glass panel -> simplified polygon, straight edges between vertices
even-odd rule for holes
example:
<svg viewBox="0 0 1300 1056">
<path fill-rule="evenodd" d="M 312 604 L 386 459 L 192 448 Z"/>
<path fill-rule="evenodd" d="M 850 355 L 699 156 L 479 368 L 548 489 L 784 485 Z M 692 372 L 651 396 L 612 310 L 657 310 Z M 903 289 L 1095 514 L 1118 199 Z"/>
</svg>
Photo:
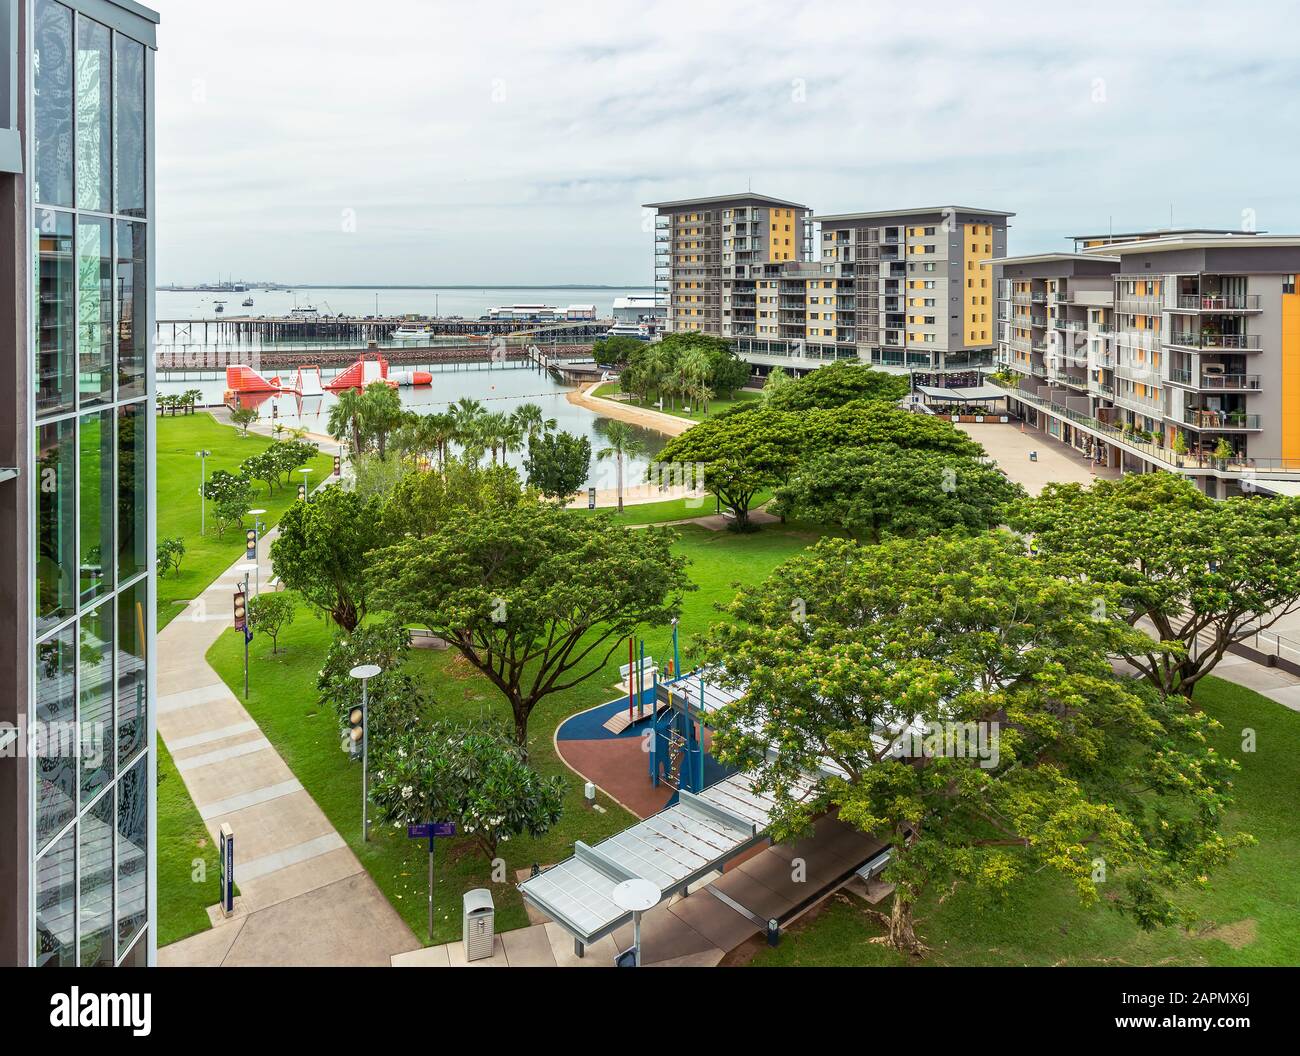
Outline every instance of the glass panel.
<svg viewBox="0 0 1300 1056">
<path fill-rule="evenodd" d="M 114 436 L 112 411 L 107 410 L 80 417 L 79 464 L 80 535 L 80 601 L 83 606 L 112 588 L 114 555 L 113 542 L 114 507 L 113 502 L 113 458 Z"/>
<path fill-rule="evenodd" d="M 117 359 L 118 399 L 126 399 L 145 394 L 145 356 L 149 346 L 148 319 L 148 300 L 146 264 L 146 228 L 144 224 L 121 221 L 117 223 L 117 264 L 116 279 L 118 355 Z"/>
<path fill-rule="evenodd" d="M 45 853 L 36 863 L 35 894 L 35 962 L 37 966 L 72 967 L 76 964 L 75 930 L 76 893 L 75 886 L 75 830 L 71 830 Z"/>
<path fill-rule="evenodd" d="M 132 216 L 145 217 L 145 50 L 143 45 L 118 34 L 115 41 L 115 130 L 114 151 L 117 212 Z"/>
<path fill-rule="evenodd" d="M 79 821 L 79 859 L 80 869 L 78 909 L 80 920 L 80 967 L 112 966 L 114 961 L 113 929 L 114 831 L 113 794 L 110 790 Z"/>
<path fill-rule="evenodd" d="M 147 581 L 143 580 L 118 594 L 117 702 L 117 748 L 119 773 L 140 752 L 145 742 L 147 626 L 148 622 Z"/>
<path fill-rule="evenodd" d="M 37 302 L 34 312 L 36 323 L 36 408 L 38 414 L 71 410 L 73 405 L 74 298 L 73 225 L 72 215 L 48 209 L 38 209 L 35 213 L 34 242 L 38 248 L 35 268 L 37 276 Z"/>
<path fill-rule="evenodd" d="M 110 211 L 111 84 L 110 61 L 111 34 L 107 27 L 79 15 L 77 33 L 76 78 L 76 193 L 78 207 L 103 212 Z"/>
<path fill-rule="evenodd" d="M 34 731 L 37 757 L 36 814 L 37 847 L 41 848 L 75 816 L 77 783 L 76 762 L 79 745 L 76 721 L 75 672 L 75 634 L 72 628 L 67 629 L 36 646 L 36 716 L 39 727 Z"/>
<path fill-rule="evenodd" d="M 118 411 L 118 574 L 120 582 L 148 568 L 147 542 L 147 522 L 149 497 L 147 481 L 150 429 L 146 402 L 122 406 Z"/>
<path fill-rule="evenodd" d="M 106 219 L 79 216 L 77 224 L 77 252 L 78 314 L 79 319 L 77 356 L 79 398 L 82 407 L 112 401 L 113 325 L 113 260 L 111 244 L 112 222 Z"/>
<path fill-rule="evenodd" d="M 147 884 L 147 806 L 148 800 L 147 759 L 143 759 L 124 775 L 118 785 L 117 842 L 118 905 L 117 912 L 118 945 L 121 950 L 145 924 Z"/>
<path fill-rule="evenodd" d="M 114 761 L 112 735 L 113 725 L 112 644 L 113 605 L 109 602 L 82 616 L 80 624 L 79 669 L 79 723 L 81 738 L 81 790 L 83 803 L 99 792 L 112 778 Z"/>
<path fill-rule="evenodd" d="M 33 197 L 37 203 L 71 206 L 73 202 L 72 85 L 72 23 L 70 10 L 50 0 L 36 0 L 33 41 L 34 173 Z"/>
<path fill-rule="evenodd" d="M 37 429 L 37 626 L 38 634 L 52 627 L 72 613 L 75 607 L 76 543 L 75 498 L 75 433 L 73 420 L 67 420 L 42 426 Z"/>
</svg>

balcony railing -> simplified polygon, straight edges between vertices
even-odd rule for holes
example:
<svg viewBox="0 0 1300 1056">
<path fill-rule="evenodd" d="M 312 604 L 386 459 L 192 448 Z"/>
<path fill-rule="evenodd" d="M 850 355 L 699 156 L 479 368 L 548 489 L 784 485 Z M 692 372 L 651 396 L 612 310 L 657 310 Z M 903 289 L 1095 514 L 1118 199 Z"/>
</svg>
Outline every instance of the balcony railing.
<svg viewBox="0 0 1300 1056">
<path fill-rule="evenodd" d="M 1223 349 L 1260 350 L 1262 346 L 1260 334 L 1224 334 L 1183 332 L 1170 334 L 1166 341 L 1167 344 L 1200 349 Z"/>
<path fill-rule="evenodd" d="M 1252 391 L 1261 389 L 1261 376 L 1256 374 L 1225 374 L 1203 373 L 1198 376 L 1189 370 L 1175 368 L 1170 370 L 1169 375 L 1172 382 L 1187 386 L 1194 386 L 1200 389 L 1230 391 Z"/>
<path fill-rule="evenodd" d="M 1260 309 L 1260 295 L 1238 295 L 1224 296 L 1202 295 L 1182 295 L 1177 298 L 1177 308 L 1205 312 L 1252 311 Z"/>
<path fill-rule="evenodd" d="M 1181 408 L 1175 412 L 1176 419 L 1187 425 L 1197 429 L 1218 431 L 1239 430 L 1248 430 L 1255 431 L 1261 429 L 1261 417 L 1257 414 L 1248 414 L 1237 411 L 1227 411 L 1192 408 Z"/>
</svg>

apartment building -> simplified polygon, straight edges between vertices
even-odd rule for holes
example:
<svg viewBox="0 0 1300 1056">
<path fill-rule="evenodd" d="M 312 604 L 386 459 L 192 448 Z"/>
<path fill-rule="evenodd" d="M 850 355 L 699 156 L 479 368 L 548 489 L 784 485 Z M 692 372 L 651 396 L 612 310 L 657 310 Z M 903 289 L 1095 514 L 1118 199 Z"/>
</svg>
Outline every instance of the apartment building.
<svg viewBox="0 0 1300 1056">
<path fill-rule="evenodd" d="M 1169 470 L 1192 476 L 1209 495 L 1222 496 L 1250 490 L 1300 493 L 1300 303 L 1295 294 L 1295 275 L 1300 272 L 1300 236 L 1186 230 L 1075 237 L 1076 252 L 1005 258 L 999 294 L 999 365 L 1016 379 L 1012 407 L 1053 435 L 1107 465 L 1134 471 Z"/>
<path fill-rule="evenodd" d="M 835 312 L 831 326 L 821 328 L 834 348 L 854 348 L 861 359 L 879 366 L 941 375 L 991 365 L 997 345 L 997 260 L 1006 255 L 1008 211 L 958 206 L 814 216 L 820 227 L 820 258 L 826 278 L 834 282 Z"/>
<path fill-rule="evenodd" d="M 0 656 L 0 941 L 0 964 L 54 966 L 145 965 L 155 948 L 154 557 L 153 170 L 153 58 L 157 15 L 129 0 L 0 0 L 0 336 Z"/>
<path fill-rule="evenodd" d="M 759 324 L 757 271 L 806 260 L 811 252 L 811 211 L 807 206 L 769 196 L 746 193 L 647 204 L 644 208 L 656 210 L 655 233 L 655 291 L 667 313 L 667 332 L 700 332 L 723 336 L 755 333 Z M 776 318 L 764 316 L 765 325 L 776 326 Z M 774 304 L 764 307 L 775 313 Z"/>
</svg>

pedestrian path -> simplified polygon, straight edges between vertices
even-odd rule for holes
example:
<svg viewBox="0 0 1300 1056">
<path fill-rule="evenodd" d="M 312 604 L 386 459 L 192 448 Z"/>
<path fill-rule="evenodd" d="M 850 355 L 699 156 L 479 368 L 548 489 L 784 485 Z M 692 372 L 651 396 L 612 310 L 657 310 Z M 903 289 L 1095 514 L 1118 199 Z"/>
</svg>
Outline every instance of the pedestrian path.
<svg viewBox="0 0 1300 1056">
<path fill-rule="evenodd" d="M 260 965 L 388 965 L 393 954 L 418 948 L 419 943 L 364 870 L 362 865 L 235 696 L 205 660 L 206 652 L 230 623 L 232 590 L 243 578 L 240 560 L 158 634 L 157 728 L 214 842 L 223 822 L 235 833 L 236 881 L 240 892 L 235 915 L 226 920 L 212 907 L 213 929 L 159 950 L 158 964 L 175 966 Z M 259 555 L 262 583 L 270 577 L 268 554 L 274 531 L 262 540 Z"/>
</svg>

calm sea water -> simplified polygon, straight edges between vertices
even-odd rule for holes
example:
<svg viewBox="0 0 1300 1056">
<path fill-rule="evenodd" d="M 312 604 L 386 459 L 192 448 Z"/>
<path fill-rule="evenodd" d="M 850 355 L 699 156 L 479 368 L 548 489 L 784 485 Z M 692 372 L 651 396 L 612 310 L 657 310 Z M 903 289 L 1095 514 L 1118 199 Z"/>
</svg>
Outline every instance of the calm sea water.
<svg viewBox="0 0 1300 1056">
<path fill-rule="evenodd" d="M 433 372 L 433 384 L 428 387 L 402 387 L 398 391 L 404 405 L 423 414 L 440 411 L 463 396 L 481 401 L 487 410 L 508 413 L 524 401 L 539 404 L 546 418 L 555 418 L 558 428 L 591 439 L 593 454 L 588 484 L 600 488 L 616 487 L 616 468 L 612 460 L 599 461 L 595 456 L 605 444 L 604 431 L 609 419 L 567 401 L 568 387 L 532 367 L 450 368 L 422 367 Z M 288 394 L 275 396 L 258 406 L 263 420 L 273 419 L 291 427 L 300 425 L 319 433 L 325 433 L 330 409 L 336 398 L 328 392 L 322 396 L 303 398 Z M 178 394 L 192 388 L 201 390 L 208 404 L 221 404 L 225 388 L 224 375 L 207 372 L 200 375 L 172 374 L 158 377 L 159 394 Z M 636 429 L 646 453 L 625 462 L 625 484 L 640 483 L 649 458 L 663 446 L 667 438 L 650 430 Z M 509 455 L 510 464 L 521 466 L 522 452 Z M 338 371 L 323 369 L 321 374 L 326 381 Z M 400 369 L 417 369 L 404 364 Z"/>
</svg>

